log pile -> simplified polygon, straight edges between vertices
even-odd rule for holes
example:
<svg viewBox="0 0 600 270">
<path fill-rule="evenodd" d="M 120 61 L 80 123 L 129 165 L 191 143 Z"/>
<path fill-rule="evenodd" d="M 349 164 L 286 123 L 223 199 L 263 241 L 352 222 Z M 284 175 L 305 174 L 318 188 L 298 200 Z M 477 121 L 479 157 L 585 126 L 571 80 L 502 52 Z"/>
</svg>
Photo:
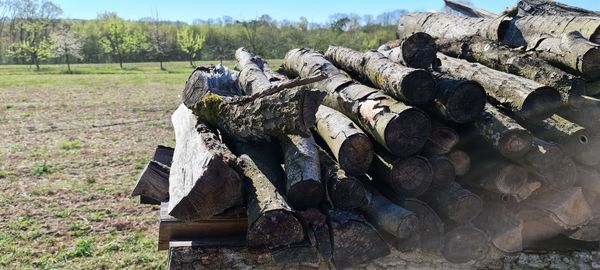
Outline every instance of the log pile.
<svg viewBox="0 0 600 270">
<path fill-rule="evenodd" d="M 140 195 L 143 202 L 161 204 L 159 249 L 169 249 L 171 269 L 220 268 L 351 268 L 414 251 L 442 256 L 451 263 L 484 262 L 520 252 L 556 249 L 550 241 L 570 241 L 562 247 L 585 248 L 600 238 L 600 101 L 595 98 L 594 80 L 600 77 L 600 49 L 598 44 L 599 14 L 552 2 L 522 0 L 514 11 L 500 16 L 448 0 L 447 5 L 470 17 L 438 13 L 411 13 L 402 17 L 398 25 L 398 39 L 366 52 L 331 45 L 325 53 L 306 48 L 291 49 L 279 70 L 272 69 L 266 61 L 243 47 L 236 51 L 237 66 L 233 71 L 221 65 L 197 67 L 185 83 L 181 104 L 172 117 L 176 140 L 175 149 L 159 145 L 131 195 Z M 181 254 L 192 250 L 197 259 Z"/>
</svg>

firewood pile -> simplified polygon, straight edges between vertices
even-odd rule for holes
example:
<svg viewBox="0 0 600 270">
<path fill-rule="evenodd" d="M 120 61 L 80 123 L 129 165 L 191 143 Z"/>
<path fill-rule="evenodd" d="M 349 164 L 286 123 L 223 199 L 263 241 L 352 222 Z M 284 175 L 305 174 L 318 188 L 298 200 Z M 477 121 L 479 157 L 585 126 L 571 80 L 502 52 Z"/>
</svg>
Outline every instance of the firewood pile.
<svg viewBox="0 0 600 270">
<path fill-rule="evenodd" d="M 522 252 L 597 248 L 600 235 L 600 100 L 592 97 L 600 92 L 596 81 L 600 76 L 600 16 L 593 12 L 541 0 L 524 0 L 506 14 L 497 15 L 448 1 L 449 6 L 468 16 L 439 13 L 409 13 L 398 22 L 398 38 L 366 53 L 332 45 L 325 53 L 306 48 L 290 49 L 278 71 L 245 47 L 236 51 L 237 66 L 234 71 L 220 65 L 197 67 L 186 82 L 180 107 L 171 115 L 176 139 L 175 149 L 159 146 L 133 191 L 143 202 L 160 204 L 159 249 L 170 249 L 170 269 L 221 268 L 336 268 L 367 267 L 378 260 L 413 251 L 440 255 L 451 263 L 483 262 Z"/>
</svg>

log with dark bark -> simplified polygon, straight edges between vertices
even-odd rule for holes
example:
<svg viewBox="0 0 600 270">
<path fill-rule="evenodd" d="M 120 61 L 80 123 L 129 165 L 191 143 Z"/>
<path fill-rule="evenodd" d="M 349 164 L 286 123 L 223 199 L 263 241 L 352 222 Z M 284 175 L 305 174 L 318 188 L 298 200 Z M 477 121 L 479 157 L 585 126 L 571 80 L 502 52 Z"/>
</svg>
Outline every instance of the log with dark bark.
<svg viewBox="0 0 600 270">
<path fill-rule="evenodd" d="M 171 166 L 174 153 L 174 148 L 162 145 L 158 145 L 153 156 L 152 160 L 170 168 Z"/>
<path fill-rule="evenodd" d="M 432 167 L 429 162 L 425 158 L 418 156 L 403 158 L 397 158 L 383 151 L 379 151 L 374 158 L 370 172 L 373 177 L 374 184 L 379 187 L 387 187 L 392 189 L 395 194 L 402 196 L 414 197 L 423 194 L 429 187 L 432 182 L 433 172 Z"/>
<path fill-rule="evenodd" d="M 545 189 L 559 188 L 572 186 L 576 181 L 576 176 L 577 174 L 576 167 L 572 159 L 567 156 L 560 147 L 553 143 L 547 142 L 534 137 L 532 150 L 525 155 L 519 162 L 520 164 L 524 164 L 531 167 L 536 173 L 542 177 L 542 187 Z"/>
<path fill-rule="evenodd" d="M 407 239 L 417 231 L 418 227 L 418 218 L 414 213 L 405 209 L 389 200 L 378 191 L 367 183 L 365 184 L 369 193 L 369 201 L 359 209 L 364 213 L 367 220 L 379 230 L 391 235 L 398 239 Z"/>
<path fill-rule="evenodd" d="M 582 36 L 584 40 L 595 42 L 599 42 L 600 32 L 600 17 L 563 16 L 525 16 L 521 17 L 514 17 L 505 28 L 500 40 L 504 43 L 512 47 L 517 47 L 526 46 L 530 49 L 536 48 L 536 44 L 540 42 L 547 37 L 551 37 L 558 38 L 559 43 L 561 37 L 565 34 L 576 32 Z M 572 52 L 581 52 L 578 48 Z M 567 47 L 561 50 L 566 53 Z M 552 29 L 549 34 L 547 29 Z M 579 54 L 580 58 L 584 54 Z M 547 46 L 541 46 L 548 48 Z"/>
<path fill-rule="evenodd" d="M 445 156 L 440 155 L 438 156 L 428 156 L 427 159 L 431 165 L 433 171 L 433 175 L 431 183 L 431 186 L 435 188 L 444 188 L 449 186 L 456 178 L 456 173 L 455 168 L 449 158 Z"/>
<path fill-rule="evenodd" d="M 347 117 L 341 113 L 325 106 L 321 105 L 316 114 L 316 123 L 315 130 L 325 142 L 338 161 L 341 167 L 348 173 L 354 175 L 360 175 L 366 172 L 372 162 L 373 156 L 373 146 L 368 136 Z"/>
<path fill-rule="evenodd" d="M 600 45 L 591 42 L 584 38 L 580 32 L 566 32 L 562 36 L 550 37 L 544 36 L 526 40 L 529 43 L 528 50 L 534 50 L 540 58 L 545 60 L 558 66 L 567 68 L 577 74 L 579 74 L 588 79 L 593 80 L 600 78 Z M 600 17 L 598 17 L 597 28 L 600 32 Z"/>
<path fill-rule="evenodd" d="M 490 246 L 489 247 L 488 237 L 483 231 L 468 223 L 459 225 L 455 224 L 447 223 L 444 238 L 444 246 L 442 250 L 442 255 L 449 261 L 455 263 L 465 263 L 471 261 L 476 261 L 483 260 L 488 254 Z"/>
<path fill-rule="evenodd" d="M 482 201 L 480 197 L 466 189 L 462 187 L 457 183 L 453 181 L 449 186 L 442 188 L 432 188 L 419 198 L 424 201 L 436 211 L 439 215 L 452 220 L 458 223 L 463 223 L 468 222 L 475 218 L 482 210 Z"/>
<path fill-rule="evenodd" d="M 320 74 L 302 81 L 292 81 L 272 86 L 269 90 L 261 92 L 256 95 L 244 97 L 234 97 L 242 94 L 236 84 L 237 73 L 233 72 L 222 66 L 198 67 L 189 77 L 184 90 L 183 96 L 184 104 L 193 111 L 201 119 L 212 125 L 217 127 L 229 136 L 239 141 L 258 140 L 267 140 L 272 136 L 287 134 L 309 136 L 311 127 L 315 124 L 315 113 L 324 96 L 322 92 L 305 88 L 295 88 L 291 87 L 300 84 L 312 83 L 323 78 Z"/>
<path fill-rule="evenodd" d="M 390 249 L 374 228 L 360 215 L 354 212 L 334 210 L 330 209 L 327 212 L 333 246 L 333 261 L 336 267 L 340 269 L 354 267 L 358 265 L 390 254 Z"/>
<path fill-rule="evenodd" d="M 524 128 L 515 121 L 493 106 L 489 104 L 487 104 L 480 120 L 474 123 L 474 127 L 482 138 L 501 154 L 509 159 L 513 159 L 521 157 L 528 153 L 532 147 L 533 137 L 529 131 Z"/>
<path fill-rule="evenodd" d="M 284 155 L 286 179 L 286 184 L 285 188 L 287 199 L 292 206 L 297 209 L 304 209 L 318 206 L 324 196 L 325 191 L 321 182 L 320 159 L 316 143 L 312 136 L 307 137 L 303 137 L 296 135 L 289 135 L 285 136 L 281 136 L 279 140 L 281 144 Z"/>
<path fill-rule="evenodd" d="M 436 79 L 437 96 L 433 104 L 430 109 L 434 114 L 439 116 L 446 120 L 458 123 L 467 123 L 476 120 L 480 115 L 486 103 L 486 95 L 483 87 L 478 82 L 470 80 L 458 80 L 448 76 L 442 76 Z"/>
<path fill-rule="evenodd" d="M 158 235 L 158 250 L 165 250 L 169 248 L 169 242 L 177 240 L 190 240 L 213 237 L 234 237 L 244 239 L 247 229 L 248 222 L 243 208 L 238 209 L 245 215 L 228 214 L 224 215 L 214 216 L 208 219 L 185 222 L 169 215 L 168 214 L 168 202 L 164 202 L 160 204 L 160 218 Z"/>
<path fill-rule="evenodd" d="M 342 113 L 351 119 L 389 151 L 398 156 L 409 156 L 417 153 L 423 147 L 431 128 L 430 118 L 419 109 L 403 104 L 384 94 L 379 90 L 355 83 L 338 69 L 321 54 L 313 50 L 301 48 L 289 51 L 286 55 L 283 65 L 286 71 L 293 75 L 308 78 L 318 73 L 324 73 L 328 78 L 318 83 L 318 87 L 328 92 L 324 104 Z"/>
<path fill-rule="evenodd" d="M 447 154 L 447 156 L 450 161 L 454 167 L 456 175 L 458 176 L 462 176 L 468 173 L 471 169 L 471 159 L 469 155 L 465 151 L 456 149 L 458 150 L 454 150 Z"/>
<path fill-rule="evenodd" d="M 476 36 L 472 36 L 459 39 L 443 39 L 437 40 L 438 47 L 441 52 L 450 56 L 467 60 L 473 62 L 477 62 L 491 68 L 516 75 L 533 80 L 539 83 L 553 87 L 560 91 L 563 103 L 567 104 L 576 102 L 579 97 L 584 94 L 586 89 L 585 82 L 580 78 L 559 69 L 551 65 L 538 57 L 538 54 L 534 52 L 524 53 L 497 43 L 493 41 Z"/>
<path fill-rule="evenodd" d="M 169 207 L 169 215 L 186 221 L 207 218 L 220 213 L 231 207 L 241 204 L 243 197 L 243 185 L 241 176 L 231 167 L 236 165 L 236 158 L 208 127 L 197 120 L 190 110 L 181 104 L 172 116 L 172 122 L 175 130 L 176 144 L 169 179 L 169 192 L 170 196 Z"/>
<path fill-rule="evenodd" d="M 503 253 L 514 253 L 519 252 L 523 249 L 522 240 L 522 236 L 523 222 L 515 213 L 505 206 L 504 202 L 496 199 L 484 197 L 484 204 L 483 204 L 485 211 L 480 212 L 480 215 L 473 220 L 473 225 L 486 233 L 489 238 L 492 245 Z"/>
<path fill-rule="evenodd" d="M 387 94 L 409 104 L 416 105 L 424 104 L 432 101 L 435 97 L 435 82 L 431 74 L 424 70 L 406 67 L 393 62 L 382 54 L 376 51 L 370 51 L 363 53 L 347 48 L 335 46 L 330 46 L 324 55 L 336 65 L 350 73 L 365 82 L 370 82 L 376 87 L 380 88 Z"/>
<path fill-rule="evenodd" d="M 230 144 L 240 160 L 239 169 L 249 182 L 248 191 L 247 208 L 248 224 L 247 241 L 250 246 L 269 246 L 274 247 L 299 242 L 304 238 L 304 232 L 300 222 L 295 216 L 294 212 L 282 195 L 285 190 L 284 174 L 277 156 L 271 147 L 252 143 L 232 142 Z"/>
<path fill-rule="evenodd" d="M 593 11 L 587 10 L 580 8 L 567 5 L 556 1 L 540 0 L 520 0 L 517 5 L 518 7 L 518 15 L 521 16 L 531 15 L 540 16 L 550 16 L 554 15 L 563 16 L 600 16 L 600 13 Z"/>
<path fill-rule="evenodd" d="M 454 129 L 436 121 L 432 121 L 432 129 L 427 141 L 422 150 L 423 155 L 443 155 L 449 153 L 458 143 L 460 139 L 459 135 Z"/>
<path fill-rule="evenodd" d="M 363 184 L 356 178 L 347 174 L 335 160 L 324 150 L 319 147 L 320 162 L 323 184 L 325 186 L 327 198 L 329 201 L 335 208 L 343 210 L 351 210 L 363 206 L 368 201 L 367 193 Z"/>
<path fill-rule="evenodd" d="M 435 254 L 440 252 L 444 244 L 444 225 L 442 221 L 435 211 L 424 202 L 413 198 L 409 198 L 403 201 L 402 207 L 416 214 L 418 219 L 419 226 L 416 232 L 409 238 L 405 240 L 397 240 L 393 241 L 394 247 L 401 251 L 409 251 L 417 248 Z"/>
<path fill-rule="evenodd" d="M 558 91 L 551 87 L 540 84 L 534 81 L 517 76 L 492 69 L 477 63 L 470 63 L 464 60 L 453 58 L 439 53 L 438 56 L 442 61 L 442 70 L 455 78 L 474 80 L 480 83 L 485 89 L 486 93 L 493 103 L 500 105 L 526 119 L 541 118 L 545 118 L 553 114 L 560 106 L 561 97 Z"/>
<path fill-rule="evenodd" d="M 498 17 L 498 15 L 485 10 L 475 8 L 463 3 L 456 1 L 444 0 L 445 6 L 468 17 L 479 18 L 492 19 Z"/>
<path fill-rule="evenodd" d="M 435 40 L 429 35 L 422 32 L 418 32 L 403 39 L 396 42 L 399 46 L 390 46 L 389 42 L 377 48 L 379 52 L 392 61 L 403 65 L 404 66 L 414 68 L 420 68 L 424 69 L 430 67 L 436 56 L 437 50 Z"/>
</svg>

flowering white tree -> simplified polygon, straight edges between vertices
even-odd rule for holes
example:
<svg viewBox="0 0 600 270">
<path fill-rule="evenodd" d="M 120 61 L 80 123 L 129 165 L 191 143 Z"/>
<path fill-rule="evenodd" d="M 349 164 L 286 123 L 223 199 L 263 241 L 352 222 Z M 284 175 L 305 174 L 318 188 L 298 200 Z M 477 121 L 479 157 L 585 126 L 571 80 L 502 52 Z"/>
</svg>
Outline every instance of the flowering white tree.
<svg viewBox="0 0 600 270">
<path fill-rule="evenodd" d="M 53 34 L 52 38 L 54 45 L 53 52 L 55 57 L 63 57 L 64 55 L 68 68 L 68 72 L 71 72 L 70 64 L 71 62 L 71 58 L 76 59 L 83 59 L 82 52 L 83 43 L 80 37 L 76 34 L 72 32 L 66 27 L 64 27 Z"/>
</svg>

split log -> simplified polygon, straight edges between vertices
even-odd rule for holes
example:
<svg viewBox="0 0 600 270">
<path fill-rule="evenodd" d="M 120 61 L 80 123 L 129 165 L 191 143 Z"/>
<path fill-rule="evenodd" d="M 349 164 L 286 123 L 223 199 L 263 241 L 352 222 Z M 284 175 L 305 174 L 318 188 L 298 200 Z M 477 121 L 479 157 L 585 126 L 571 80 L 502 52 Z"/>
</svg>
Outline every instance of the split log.
<svg viewBox="0 0 600 270">
<path fill-rule="evenodd" d="M 559 188 L 571 186 L 576 182 L 576 177 L 577 173 L 575 164 L 557 145 L 534 137 L 532 150 L 525 155 L 518 163 L 531 166 L 537 174 L 541 176 L 543 181 L 542 186 L 545 189 Z"/>
<path fill-rule="evenodd" d="M 400 64 L 407 67 L 424 69 L 429 68 L 436 57 L 437 50 L 435 40 L 429 35 L 423 32 L 419 32 L 397 41 L 398 46 L 391 47 L 389 44 L 385 44 L 379 47 L 378 51 L 393 62 Z"/>
<path fill-rule="evenodd" d="M 316 143 L 312 136 L 306 137 L 301 137 L 297 135 L 288 135 L 286 136 L 281 136 L 279 140 L 283 149 L 285 165 L 286 181 L 286 187 L 285 189 L 288 201 L 295 209 L 304 209 L 318 206 L 324 196 L 325 192 L 321 181 L 320 160 Z"/>
<path fill-rule="evenodd" d="M 506 158 L 513 159 L 521 157 L 528 153 L 532 147 L 533 137 L 529 132 L 515 121 L 493 106 L 489 104 L 487 104 L 480 120 L 474 123 L 474 127 L 485 141 Z"/>
<path fill-rule="evenodd" d="M 312 82 L 323 78 L 318 76 L 302 81 L 297 81 L 273 86 L 269 91 L 265 91 L 253 96 L 243 97 L 234 97 L 242 94 L 235 84 L 237 73 L 233 72 L 222 66 L 211 66 L 207 67 L 198 67 L 189 77 L 184 90 L 183 96 L 184 104 L 193 111 L 201 119 L 212 125 L 217 127 L 229 136 L 239 141 L 258 140 L 267 140 L 272 136 L 288 134 L 306 136 L 310 135 L 310 129 L 315 123 L 315 113 L 324 96 L 322 92 L 305 88 L 288 88 L 298 84 Z"/>
<path fill-rule="evenodd" d="M 433 175 L 431 185 L 434 188 L 444 188 L 449 186 L 456 178 L 456 174 L 455 169 L 451 161 L 445 156 L 428 156 L 427 159 L 431 165 L 433 171 Z"/>
<path fill-rule="evenodd" d="M 434 254 L 439 253 L 444 245 L 444 225 L 442 221 L 435 211 L 424 202 L 413 198 L 409 198 L 403 201 L 402 207 L 416 214 L 418 219 L 419 226 L 416 233 L 415 233 L 409 238 L 405 240 L 397 240 L 393 242 L 394 247 L 401 251 L 409 251 L 417 248 Z"/>
<path fill-rule="evenodd" d="M 593 11 L 587 10 L 580 8 L 567 5 L 556 1 L 540 0 L 520 0 L 517 5 L 518 7 L 518 16 L 534 15 L 535 16 L 552 16 L 556 15 L 561 16 L 600 16 L 600 13 Z"/>
<path fill-rule="evenodd" d="M 321 105 L 316 114 L 316 125 L 315 130 L 328 146 L 343 169 L 350 174 L 355 175 L 359 175 L 363 174 L 368 170 L 373 158 L 373 146 L 368 136 L 347 117 L 340 113 L 328 107 Z"/>
<path fill-rule="evenodd" d="M 454 129 L 447 126 L 436 121 L 432 121 L 432 129 L 427 141 L 423 147 L 422 152 L 425 155 L 443 155 L 449 153 L 458 143 L 460 139 L 459 135 Z"/>
<path fill-rule="evenodd" d="M 375 226 L 378 230 L 383 231 L 399 239 L 407 239 L 418 230 L 418 219 L 415 213 L 409 211 L 394 203 L 381 194 L 374 188 L 366 185 L 369 195 L 369 201 L 359 209 L 364 213 L 368 221 Z"/>
<path fill-rule="evenodd" d="M 459 150 L 454 150 L 449 153 L 448 154 L 447 156 L 450 161 L 455 169 L 455 172 L 457 176 L 462 176 L 468 173 L 471 169 L 471 159 L 469 155 L 465 151 Z"/>
<path fill-rule="evenodd" d="M 429 187 L 432 182 L 433 172 L 432 167 L 428 161 L 422 157 L 416 156 L 404 158 L 397 158 L 383 151 L 381 151 L 375 155 L 370 172 L 374 178 L 373 181 L 376 186 L 390 188 L 396 195 L 401 196 L 415 197 L 424 193 Z"/>
<path fill-rule="evenodd" d="M 458 12 L 468 17 L 479 18 L 492 19 L 498 17 L 498 15 L 482 9 L 478 9 L 470 6 L 466 4 L 462 3 L 456 1 L 444 0 L 445 6 L 449 8 L 454 11 Z"/>
<path fill-rule="evenodd" d="M 484 259 L 487 255 L 489 251 L 489 244 L 487 235 L 481 230 L 468 223 L 463 225 L 453 224 L 446 224 L 446 230 L 444 238 L 444 246 L 442 250 L 442 255 L 449 261 L 455 263 L 465 263 L 471 261 L 479 261 Z"/>
<path fill-rule="evenodd" d="M 142 196 L 159 202 L 168 201 L 169 197 L 169 178 L 170 168 L 158 162 L 151 160 L 146 166 L 142 172 L 138 181 L 131 195 L 132 196 Z"/>
<path fill-rule="evenodd" d="M 179 240 L 190 240 L 214 237 L 235 237 L 244 239 L 247 229 L 248 222 L 245 215 L 241 216 L 231 215 L 233 216 L 214 216 L 208 219 L 185 222 L 169 215 L 168 212 L 168 202 L 164 202 L 160 204 L 160 215 L 158 245 L 158 250 L 165 250 L 169 248 L 169 242 Z"/>
<path fill-rule="evenodd" d="M 492 245 L 503 253 L 516 253 L 522 251 L 523 247 L 522 236 L 523 222 L 511 210 L 506 207 L 502 201 L 493 200 L 486 198 L 483 205 L 486 211 L 482 211 L 473 221 L 474 226 L 484 231 L 489 238 Z"/>
<path fill-rule="evenodd" d="M 175 130 L 176 144 L 169 179 L 169 192 L 170 196 L 169 207 L 169 215 L 187 221 L 198 219 L 204 219 L 220 213 L 231 207 L 241 204 L 243 197 L 243 185 L 241 177 L 231 166 L 235 166 L 236 158 L 208 127 L 198 121 L 191 111 L 181 104 L 172 116 L 172 122 Z"/>
<path fill-rule="evenodd" d="M 409 104 L 415 105 L 419 105 L 427 103 L 433 100 L 435 96 L 435 82 L 430 73 L 424 70 L 411 68 L 396 64 L 382 54 L 376 51 L 370 51 L 363 53 L 347 48 L 335 46 L 330 46 L 325 53 L 325 57 L 329 58 L 335 65 L 340 67 L 360 79 L 364 82 L 369 81 L 376 87 L 382 89 L 385 93 Z"/>
<path fill-rule="evenodd" d="M 319 147 L 320 164 L 323 182 L 326 190 L 326 194 L 329 201 L 332 205 L 338 209 L 345 210 L 351 210 L 363 206 L 368 201 L 367 193 L 363 184 L 356 178 L 352 176 L 346 175 L 346 173 L 336 161 L 325 151 Z"/>
<path fill-rule="evenodd" d="M 436 81 L 436 89 L 437 95 L 434 103 L 430 110 L 436 115 L 446 120 L 458 123 L 467 123 L 476 120 L 481 114 L 486 103 L 486 97 L 484 89 L 478 82 L 470 80 L 458 80 L 448 76 L 441 76 Z"/>
<path fill-rule="evenodd" d="M 524 78 L 492 69 L 477 63 L 470 63 L 464 60 L 449 57 L 439 53 L 438 56 L 442 61 L 442 66 L 443 70 L 453 77 L 463 79 L 474 80 L 480 83 L 485 89 L 487 95 L 491 98 L 494 103 L 505 107 L 516 114 L 525 119 L 542 118 L 547 118 L 559 107 L 561 98 L 559 92 L 555 89 Z"/>
<path fill-rule="evenodd" d="M 600 78 L 600 64 L 597 63 L 600 61 L 600 45 L 591 42 L 584 38 L 580 32 L 566 32 L 562 36 L 552 37 L 543 36 L 541 37 L 536 37 L 526 40 L 529 43 L 528 50 L 534 50 L 540 58 L 545 60 L 558 66 L 567 68 L 577 74 L 579 74 L 588 79 L 593 80 Z M 597 31 L 600 31 L 600 16 L 597 20 Z"/>
<path fill-rule="evenodd" d="M 476 36 L 457 39 L 443 39 L 437 40 L 438 47 L 441 52 L 450 56 L 467 60 L 473 62 L 477 62 L 491 68 L 523 77 L 554 88 L 560 91 L 563 103 L 567 104 L 574 103 L 581 95 L 585 94 L 586 88 L 585 82 L 580 78 L 563 71 L 549 64 L 545 61 L 539 58 L 536 52 L 523 53 L 499 44 L 493 41 Z"/>
<path fill-rule="evenodd" d="M 292 208 L 281 194 L 283 181 L 283 173 L 281 168 L 278 163 L 273 161 L 269 155 L 264 149 L 256 145 L 240 143 L 236 145 L 236 151 L 240 154 L 241 168 L 245 177 L 249 180 L 251 184 L 248 194 L 248 224 L 247 241 L 250 246 L 270 246 L 274 247 L 299 242 L 304 238 L 304 231 L 299 221 L 294 215 Z"/>
<path fill-rule="evenodd" d="M 420 198 L 430 206 L 440 215 L 461 224 L 468 222 L 475 218 L 482 210 L 482 201 L 480 197 L 466 189 L 465 189 L 455 182 L 451 182 L 450 185 L 444 188 L 432 188 L 422 196 Z"/>
<path fill-rule="evenodd" d="M 284 60 L 283 66 L 288 73 L 305 78 L 310 77 L 318 73 L 323 73 L 328 77 L 317 85 L 328 92 L 324 104 L 342 113 L 351 119 L 389 151 L 395 155 L 406 157 L 417 153 L 423 147 L 431 128 L 430 118 L 420 110 L 396 101 L 392 98 L 383 94 L 379 90 L 355 83 L 332 64 L 325 59 L 323 55 L 315 51 L 301 48 L 289 51 Z"/>
<path fill-rule="evenodd" d="M 390 254 L 390 249 L 374 228 L 360 215 L 353 212 L 333 210 L 327 211 L 328 221 L 330 227 L 333 246 L 333 261 L 336 267 L 340 269 L 353 267 L 358 265 Z"/>
</svg>

